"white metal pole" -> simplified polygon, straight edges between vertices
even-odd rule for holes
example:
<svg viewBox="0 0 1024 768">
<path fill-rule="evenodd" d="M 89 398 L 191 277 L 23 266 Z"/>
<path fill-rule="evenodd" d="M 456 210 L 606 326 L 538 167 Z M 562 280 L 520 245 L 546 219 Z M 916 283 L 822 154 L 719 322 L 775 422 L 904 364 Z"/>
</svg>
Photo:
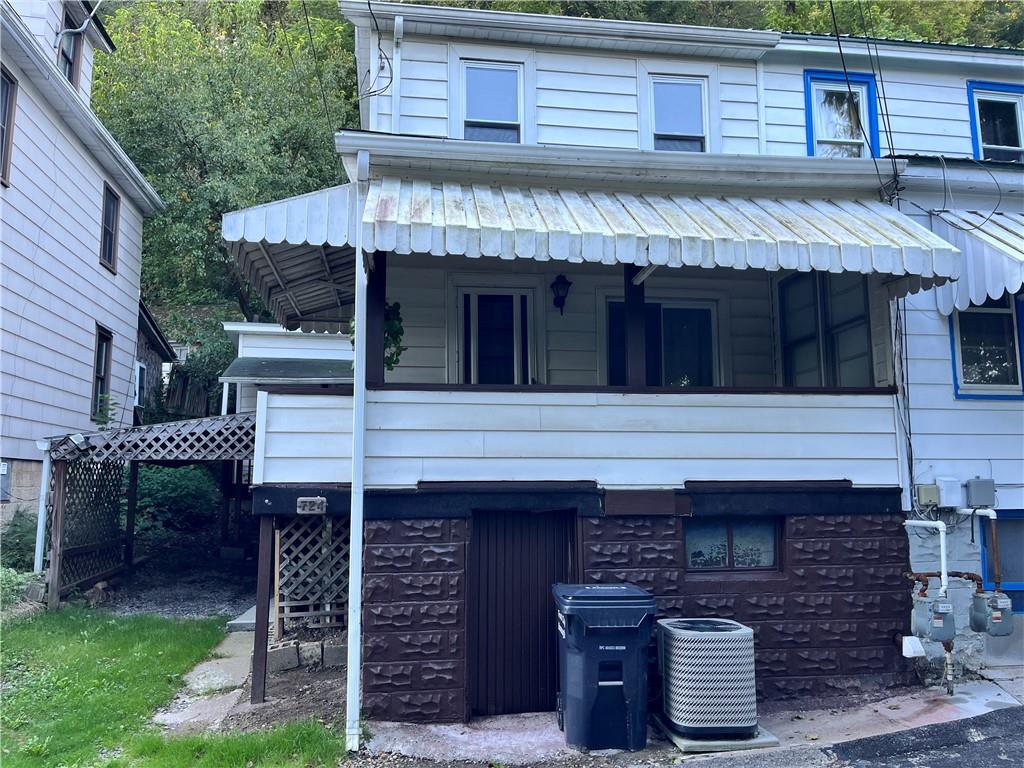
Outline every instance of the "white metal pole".
<svg viewBox="0 0 1024 768">
<path fill-rule="evenodd" d="M 355 218 L 355 319 L 351 478 L 348 623 L 347 633 L 346 746 L 350 752 L 360 749 L 361 669 L 361 596 L 363 563 L 364 443 L 366 392 L 367 300 L 367 278 L 363 249 L 362 218 L 368 175 L 369 154 L 361 150 L 357 156 L 357 173 Z"/>
<path fill-rule="evenodd" d="M 41 440 L 36 442 L 38 448 L 43 451 L 43 463 L 39 489 L 38 509 L 33 566 L 34 572 L 39 573 L 43 570 L 43 562 L 45 545 L 46 505 L 49 486 L 49 479 L 51 466 L 50 445 L 49 440 Z"/>
<path fill-rule="evenodd" d="M 916 527 L 929 528 L 937 530 L 939 535 L 940 557 L 940 596 L 944 597 L 947 595 L 948 585 L 947 556 L 946 535 L 947 531 L 945 522 L 939 521 L 912 519 L 904 521 L 904 526 L 909 527 Z"/>
</svg>

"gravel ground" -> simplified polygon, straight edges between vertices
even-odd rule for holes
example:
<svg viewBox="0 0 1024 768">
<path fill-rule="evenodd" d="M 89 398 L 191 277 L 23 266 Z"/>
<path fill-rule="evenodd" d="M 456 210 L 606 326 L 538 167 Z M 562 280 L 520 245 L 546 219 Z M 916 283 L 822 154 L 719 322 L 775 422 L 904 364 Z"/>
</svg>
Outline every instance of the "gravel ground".
<svg viewBox="0 0 1024 768">
<path fill-rule="evenodd" d="M 131 574 L 120 579 L 105 604 L 112 612 L 123 615 L 147 613 L 174 618 L 192 618 L 222 615 L 235 618 L 255 603 L 255 566 L 252 560 L 238 562 L 221 560 L 207 542 L 216 539 L 194 537 L 190 540 L 183 537 L 172 544 L 151 552 L 147 560 Z"/>
</svg>

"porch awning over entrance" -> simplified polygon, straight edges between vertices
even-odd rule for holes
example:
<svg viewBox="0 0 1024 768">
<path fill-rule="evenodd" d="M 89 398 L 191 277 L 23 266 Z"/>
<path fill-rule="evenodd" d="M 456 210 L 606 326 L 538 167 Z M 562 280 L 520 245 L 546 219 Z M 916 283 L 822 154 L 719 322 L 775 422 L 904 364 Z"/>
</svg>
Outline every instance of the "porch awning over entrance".
<svg viewBox="0 0 1024 768">
<path fill-rule="evenodd" d="M 936 291 L 937 307 L 942 314 L 949 315 L 955 309 L 963 310 L 972 305 L 980 305 L 989 299 L 999 299 L 1005 292 L 1016 293 L 1024 286 L 1024 214 L 1002 212 L 991 214 L 965 210 L 949 210 L 932 213 L 932 223 L 936 232 L 960 249 L 965 257 L 961 277 L 955 282 L 940 286 Z"/>
<path fill-rule="evenodd" d="M 365 249 L 403 253 L 421 253 L 617 264 L 811 270 L 871 272 L 932 278 L 956 278 L 961 261 L 957 249 L 889 206 L 873 201 L 723 197 L 494 186 L 385 177 L 371 181 L 362 220 Z"/>
</svg>

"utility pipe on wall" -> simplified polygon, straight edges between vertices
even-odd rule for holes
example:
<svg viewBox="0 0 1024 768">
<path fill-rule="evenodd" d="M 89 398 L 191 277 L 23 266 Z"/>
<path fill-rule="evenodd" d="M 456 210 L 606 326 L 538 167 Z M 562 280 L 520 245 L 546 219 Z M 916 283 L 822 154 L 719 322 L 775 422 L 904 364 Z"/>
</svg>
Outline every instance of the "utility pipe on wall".
<svg viewBox="0 0 1024 768">
<path fill-rule="evenodd" d="M 972 516 L 977 515 L 988 518 L 989 522 L 990 539 L 992 544 L 992 554 L 993 576 L 994 586 L 996 591 L 1001 591 L 1001 569 L 997 530 L 997 514 L 994 509 L 986 508 L 969 508 L 967 509 L 957 509 L 958 514 Z"/>
<path fill-rule="evenodd" d="M 945 523 L 940 521 L 924 520 L 913 519 L 904 521 L 904 527 L 910 527 L 927 528 L 937 530 L 939 535 L 940 555 L 940 587 L 939 594 L 943 597 L 947 596 L 948 584 L 947 558 L 946 535 L 947 531 Z"/>
</svg>

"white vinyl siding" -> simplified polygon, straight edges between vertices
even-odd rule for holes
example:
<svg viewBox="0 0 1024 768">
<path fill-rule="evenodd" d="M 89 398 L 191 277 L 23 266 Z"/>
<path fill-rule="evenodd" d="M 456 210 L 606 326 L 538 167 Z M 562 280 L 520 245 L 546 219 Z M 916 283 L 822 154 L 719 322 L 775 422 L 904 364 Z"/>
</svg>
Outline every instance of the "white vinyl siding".
<svg viewBox="0 0 1024 768">
<path fill-rule="evenodd" d="M 402 44 L 401 51 L 402 56 L 399 82 L 401 113 L 399 127 L 402 134 L 443 137 L 448 135 L 449 115 L 448 82 L 448 44 L 406 39 Z M 376 120 L 374 130 L 392 132 L 393 97 L 394 84 L 385 93 L 372 99 L 376 107 Z M 381 44 L 387 56 L 392 56 L 392 42 L 386 37 Z M 387 70 L 381 73 L 375 88 L 379 88 L 387 84 Z M 376 62 L 376 48 L 372 47 L 372 59 Z"/>
<path fill-rule="evenodd" d="M 110 392 L 119 405 L 114 423 L 130 423 L 139 292 L 142 216 L 123 192 L 119 215 L 119 262 L 116 276 L 100 265 L 99 258 L 104 175 L 93 158 L 49 108 L 23 71 L 4 61 L 19 82 L 18 108 L 13 142 L 10 187 L 3 190 L 3 224 L 0 235 L 4 266 L 0 283 L 4 297 L 0 313 L 0 351 L 3 357 L 3 423 L 0 435 L 10 458 L 39 459 L 35 441 L 46 436 L 93 428 L 89 419 L 96 323 L 111 329 L 114 339 Z"/>
<path fill-rule="evenodd" d="M 415 392 L 370 391 L 367 398 L 366 476 L 369 487 L 413 487 L 422 481 L 509 481 L 592 480 L 606 487 L 678 487 L 688 480 L 781 480 L 848 479 L 862 486 L 898 486 L 894 415 L 890 396 L 753 395 L 653 395 L 528 393 Z M 347 482 L 350 478 L 351 397 L 260 394 L 266 405 L 259 410 L 254 483 Z"/>
<path fill-rule="evenodd" d="M 271 332 L 263 332 L 256 329 L 239 333 L 238 348 L 238 357 L 284 359 L 302 359 L 335 360 L 352 359 L 353 355 L 351 343 L 346 333 L 328 333 L 275 330 Z"/>
</svg>

